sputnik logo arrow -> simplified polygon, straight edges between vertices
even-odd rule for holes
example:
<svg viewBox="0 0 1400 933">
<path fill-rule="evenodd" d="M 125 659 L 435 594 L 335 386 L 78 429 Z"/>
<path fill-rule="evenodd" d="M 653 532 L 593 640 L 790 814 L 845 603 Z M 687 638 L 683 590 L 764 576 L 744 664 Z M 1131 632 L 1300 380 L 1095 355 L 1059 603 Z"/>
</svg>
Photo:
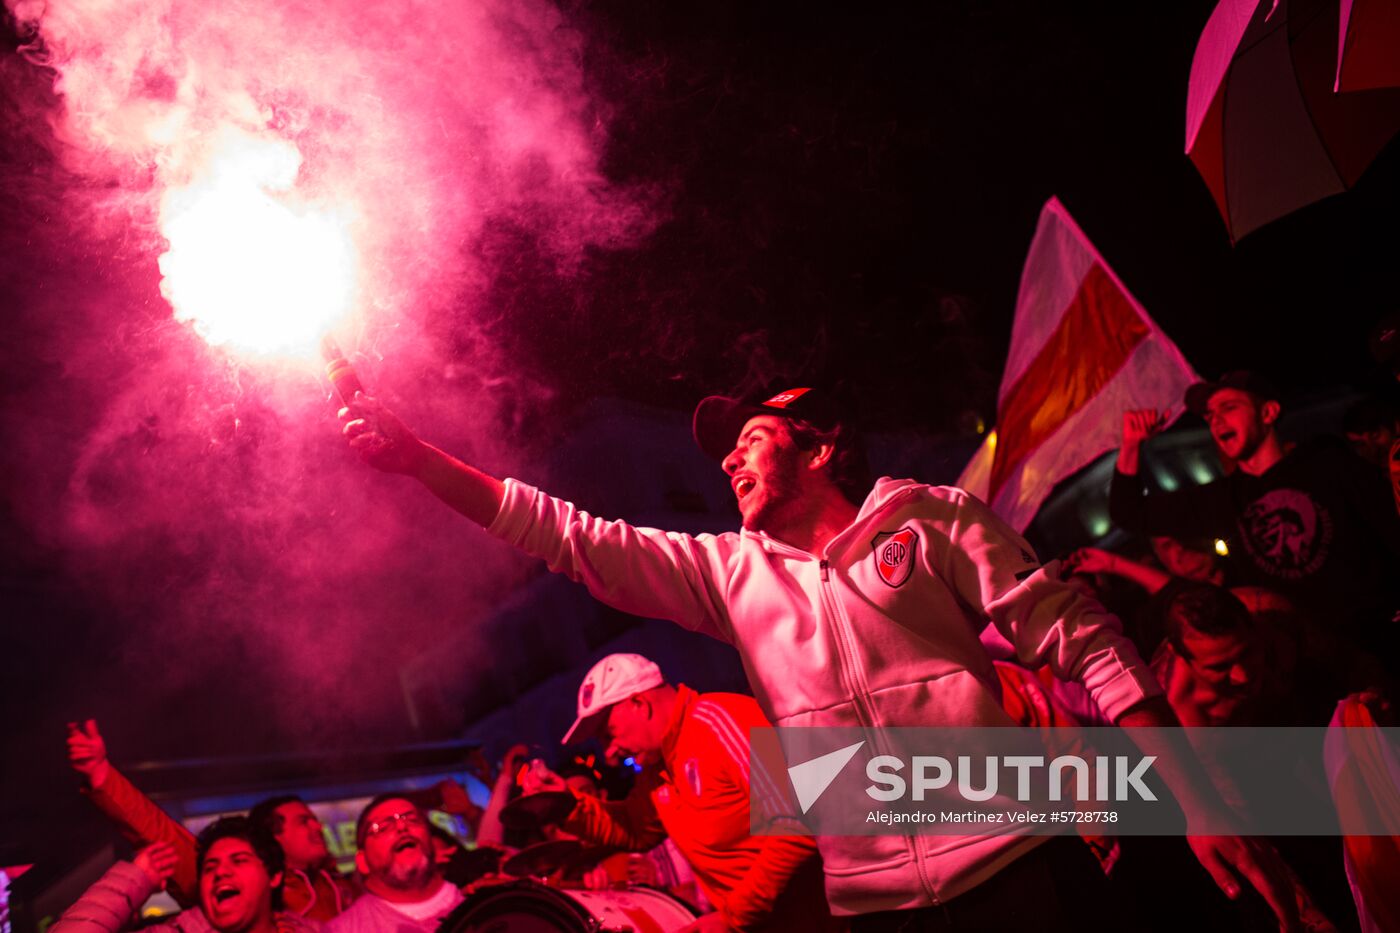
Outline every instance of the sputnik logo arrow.
<svg viewBox="0 0 1400 933">
<path fill-rule="evenodd" d="M 826 790 L 845 766 L 866 742 L 862 741 L 788 768 L 789 776 L 803 814 L 807 813 L 811 807 Z"/>
</svg>

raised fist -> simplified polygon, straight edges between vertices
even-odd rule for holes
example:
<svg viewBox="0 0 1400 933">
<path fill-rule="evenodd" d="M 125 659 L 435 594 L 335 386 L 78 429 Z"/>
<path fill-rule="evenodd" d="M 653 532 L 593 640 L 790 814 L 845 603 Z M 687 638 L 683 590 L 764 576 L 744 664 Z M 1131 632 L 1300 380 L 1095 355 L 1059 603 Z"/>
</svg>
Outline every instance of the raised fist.
<svg viewBox="0 0 1400 933">
<path fill-rule="evenodd" d="M 67 747 L 70 764 L 76 771 L 85 776 L 93 787 L 100 786 L 104 781 L 110 766 L 107 760 L 107 750 L 95 720 L 89 719 L 80 723 L 74 722 L 68 723 Z"/>
<path fill-rule="evenodd" d="M 1160 412 L 1154 409 L 1139 409 L 1124 412 L 1122 442 L 1124 446 L 1137 445 L 1158 434 L 1166 428 L 1169 412 Z"/>
</svg>

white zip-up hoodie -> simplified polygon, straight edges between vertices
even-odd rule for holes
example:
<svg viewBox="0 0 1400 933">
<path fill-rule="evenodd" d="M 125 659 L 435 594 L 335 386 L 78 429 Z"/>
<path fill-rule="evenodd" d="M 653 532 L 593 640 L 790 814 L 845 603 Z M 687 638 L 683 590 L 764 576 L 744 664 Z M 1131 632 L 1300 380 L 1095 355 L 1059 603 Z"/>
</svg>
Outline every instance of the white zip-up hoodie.
<svg viewBox="0 0 1400 933">
<path fill-rule="evenodd" d="M 507 479 L 503 504 L 488 532 L 546 561 L 550 569 L 585 584 L 596 598 L 630 614 L 670 620 L 731 643 L 738 649 L 757 700 L 775 726 L 878 727 L 1014 725 L 1001 706 L 999 681 L 979 635 L 990 620 L 1029 668 L 1050 664 L 1057 677 L 1081 682 L 1110 719 L 1161 690 L 1112 615 L 1059 580 L 1055 566 L 1041 567 L 1024 540 L 974 497 L 962 490 L 884 478 L 877 482 L 852 524 L 829 542 L 823 554 L 813 554 L 752 531 L 692 536 L 602 520 L 522 483 Z M 819 838 L 832 911 L 840 915 L 929 906 L 966 892 L 1046 838 L 997 834 L 993 836 L 856 836 Z"/>
</svg>

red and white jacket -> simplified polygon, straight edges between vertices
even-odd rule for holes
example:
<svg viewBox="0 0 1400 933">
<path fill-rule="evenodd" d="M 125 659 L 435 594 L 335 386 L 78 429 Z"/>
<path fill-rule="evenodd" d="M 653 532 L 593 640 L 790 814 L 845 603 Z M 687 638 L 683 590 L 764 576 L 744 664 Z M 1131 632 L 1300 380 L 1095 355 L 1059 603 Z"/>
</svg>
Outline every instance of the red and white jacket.
<svg viewBox="0 0 1400 933">
<path fill-rule="evenodd" d="M 1024 540 L 974 497 L 961 490 L 883 478 L 877 483 L 852 523 L 815 555 L 754 531 L 693 536 L 604 521 L 515 480 L 506 480 L 503 504 L 488 531 L 587 586 L 595 597 L 627 613 L 670 620 L 736 645 L 759 704 L 775 725 L 839 727 L 1010 726 L 993 662 L 978 637 L 989 621 L 1004 635 L 1025 667 L 1049 665 L 1057 677 L 1081 682 L 1110 719 L 1161 690 L 1112 614 L 1059 581 L 1056 566 L 1042 567 Z M 1008 835 L 958 837 L 881 835 L 819 838 L 829 904 L 837 915 L 930 906 L 967 891 L 1045 839 Z"/>
<path fill-rule="evenodd" d="M 820 862 L 811 837 L 751 834 L 748 730 L 770 726 L 752 697 L 722 693 L 698 694 L 681 684 L 663 741 L 660 764 L 644 771 L 630 795 L 624 801 L 608 802 L 584 794 L 563 828 L 591 842 L 632 851 L 647 851 L 669 836 L 693 870 L 706 895 L 734 930 L 801 930 L 812 933 L 834 928 L 822 892 Z M 762 773 L 756 780 L 772 780 Z"/>
<path fill-rule="evenodd" d="M 84 787 L 84 793 L 117 824 L 124 836 L 138 847 L 164 841 L 174 846 L 177 858 L 175 869 L 167 886 L 173 898 L 184 908 L 196 907 L 199 901 L 196 837 L 112 766 L 99 787 Z M 328 921 L 347 908 L 359 893 L 353 878 L 331 870 L 319 869 L 311 873 L 288 868 L 283 874 L 282 900 L 285 911 L 317 921 Z"/>
</svg>

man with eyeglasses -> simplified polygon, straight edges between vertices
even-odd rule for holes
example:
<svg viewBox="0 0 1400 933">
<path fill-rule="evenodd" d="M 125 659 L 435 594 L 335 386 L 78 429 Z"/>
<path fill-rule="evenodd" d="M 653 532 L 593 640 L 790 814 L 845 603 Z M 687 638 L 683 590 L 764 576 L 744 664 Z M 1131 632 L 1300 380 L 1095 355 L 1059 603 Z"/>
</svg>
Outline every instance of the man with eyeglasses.
<svg viewBox="0 0 1400 933">
<path fill-rule="evenodd" d="M 351 907 L 324 926 L 327 933 L 406 933 L 435 930 L 442 919 L 464 900 L 459 889 L 445 880 L 435 859 L 428 821 L 423 811 L 411 801 L 393 794 L 382 794 L 370 801 L 357 820 L 357 868 L 364 878 L 365 892 Z"/>
</svg>

